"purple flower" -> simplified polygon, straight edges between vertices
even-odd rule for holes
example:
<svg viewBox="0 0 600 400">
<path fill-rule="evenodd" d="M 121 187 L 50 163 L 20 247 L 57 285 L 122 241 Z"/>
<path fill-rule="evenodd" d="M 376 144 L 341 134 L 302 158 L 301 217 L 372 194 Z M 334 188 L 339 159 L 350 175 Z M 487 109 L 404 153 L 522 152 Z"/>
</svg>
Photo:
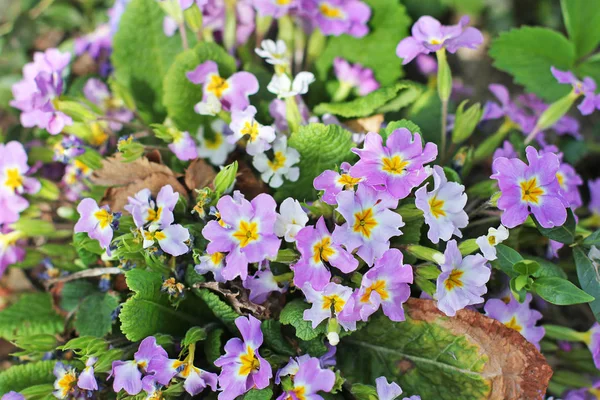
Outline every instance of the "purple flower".
<svg viewBox="0 0 600 400">
<path fill-rule="evenodd" d="M 600 369 L 600 326 L 597 322 L 592 325 L 589 331 L 585 333 L 585 341 L 592 355 L 593 360 L 596 368 Z"/>
<path fill-rule="evenodd" d="M 595 381 L 591 387 L 586 387 L 578 389 L 567 390 L 563 395 L 563 400 L 593 400 L 597 399 L 597 394 L 600 389 L 600 381 Z M 552 400 L 552 398 L 547 399 Z"/>
<path fill-rule="evenodd" d="M 509 158 L 515 158 L 519 157 L 510 141 L 506 140 L 503 143 L 502 147 L 497 148 L 494 153 L 492 159 L 495 160 L 495 159 L 500 157 Z"/>
<path fill-rule="evenodd" d="M 93 59 L 97 60 L 102 56 L 108 56 L 112 51 L 112 38 L 110 26 L 109 24 L 101 24 L 94 31 L 83 36 L 76 38 L 74 44 L 75 54 L 79 56 L 87 52 Z"/>
<path fill-rule="evenodd" d="M 108 251 L 113 235 L 113 230 L 117 228 L 120 213 L 111 213 L 108 205 L 99 207 L 95 200 L 88 198 L 84 198 L 79 204 L 77 208 L 80 217 L 74 228 L 75 233 L 86 232 L 90 238 L 97 240 L 102 248 Z"/>
<path fill-rule="evenodd" d="M 583 185 L 583 181 L 572 166 L 565 162 L 561 162 L 559 169 L 556 175 L 563 197 L 567 201 L 568 207 L 574 210 L 584 204 L 579 191 L 579 186 Z"/>
<path fill-rule="evenodd" d="M 143 248 L 146 249 L 153 246 L 156 241 L 160 247 L 164 252 L 174 256 L 179 256 L 188 252 L 189 248 L 186 242 L 189 241 L 190 237 L 189 231 L 180 224 L 173 224 L 160 229 L 157 225 L 152 225 L 146 230 L 143 228 L 140 229 L 143 239 Z"/>
<path fill-rule="evenodd" d="M 268 16 L 273 17 L 277 19 L 287 14 L 290 10 L 298 5 L 299 0 L 252 0 L 252 4 L 256 9 L 261 17 Z"/>
<path fill-rule="evenodd" d="M 340 172 L 330 170 L 326 170 L 314 179 L 313 185 L 315 189 L 324 191 L 322 198 L 324 202 L 331 205 L 337 205 L 336 198 L 337 194 L 345 190 L 354 190 L 355 186 L 364 179 L 354 177 L 349 174 L 351 167 L 350 163 L 345 162 L 340 165 Z"/>
<path fill-rule="evenodd" d="M 467 200 L 467 196 L 464 192 L 464 186 L 454 182 L 448 182 L 443 168 L 437 165 L 433 167 L 434 188 L 431 192 L 427 192 L 427 184 L 416 191 L 416 197 L 415 204 L 417 208 L 423 211 L 426 224 L 429 226 L 428 237 L 432 242 L 437 244 L 440 240 L 449 241 L 453 234 L 458 237 L 462 237 L 461 228 L 465 228 L 468 223 L 468 216 L 464 210 Z"/>
<path fill-rule="evenodd" d="M 2 400 L 25 400 L 25 397 L 22 395 L 14 391 L 10 391 L 2 396 L 1 399 Z"/>
<path fill-rule="evenodd" d="M 97 359 L 96 357 L 91 357 L 86 360 L 85 367 L 80 374 L 77 382 L 77 386 L 81 389 L 92 391 L 98 390 L 98 385 L 96 379 L 94 375 L 94 369 L 93 365 L 96 363 Z"/>
<path fill-rule="evenodd" d="M 190 134 L 186 131 L 182 131 L 174 130 L 175 133 L 173 137 L 173 141 L 169 144 L 168 143 L 168 148 L 172 151 L 179 160 L 186 161 L 192 160 L 198 157 L 198 153 L 196 148 L 196 144 Z"/>
<path fill-rule="evenodd" d="M 405 320 L 402 304 L 407 301 L 410 296 L 410 289 L 408 284 L 413 282 L 412 266 L 403 264 L 403 256 L 399 249 L 390 249 L 385 252 L 382 257 L 376 261 L 374 267 L 367 271 L 362 280 L 361 285 L 356 296 L 355 306 L 359 309 L 360 316 L 363 321 L 367 321 L 369 317 L 378 310 L 381 305 L 384 314 L 392 320 L 397 322 Z"/>
<path fill-rule="evenodd" d="M 338 244 L 332 240 L 332 236 L 326 226 L 324 218 L 322 216 L 317 222 L 315 226 L 308 226 L 303 229 L 296 235 L 297 247 L 301 254 L 299 261 L 290 268 L 294 271 L 294 284 L 301 289 L 306 283 L 310 283 L 314 289 L 321 290 L 324 286 L 328 284 L 331 278 L 331 273 L 326 265 L 330 265 L 337 268 L 344 273 L 349 273 L 355 270 L 358 266 L 358 261 L 348 252 Z"/>
<path fill-rule="evenodd" d="M 276 138 L 275 130 L 270 126 L 265 126 L 256 121 L 255 116 L 257 112 L 255 106 L 250 106 L 243 110 L 234 110 L 231 115 L 232 120 L 229 126 L 234 135 L 228 137 L 229 143 L 235 143 L 246 136 L 249 140 L 246 146 L 246 150 L 249 154 L 254 156 L 262 153 L 271 148 L 271 144 Z M 285 157 L 283 161 L 285 162 Z"/>
<path fill-rule="evenodd" d="M 73 367 L 66 365 L 61 362 L 56 362 L 54 367 L 53 372 L 56 378 L 54 382 L 54 390 L 53 394 L 56 398 L 61 399 L 65 399 L 72 396 L 76 394 L 77 390 L 77 376 L 76 372 Z"/>
<path fill-rule="evenodd" d="M 540 156 L 535 148 L 528 146 L 526 152 L 529 165 L 516 158 L 512 159 L 501 157 L 494 160 L 492 167 L 494 174 L 490 177 L 497 180 L 501 193 L 498 203 L 498 208 L 504 211 L 501 218 L 502 224 L 509 228 L 513 228 L 523 223 L 531 212 L 534 215 L 542 227 L 549 228 L 562 225 L 566 221 L 567 215 L 566 209 L 568 205 L 561 193 L 561 189 L 556 175 L 560 166 L 559 158 L 554 154 L 548 152 Z"/>
<path fill-rule="evenodd" d="M 215 252 L 215 253 L 204 255 L 199 258 L 200 263 L 195 266 L 195 271 L 199 274 L 203 275 L 209 272 L 213 273 L 214 280 L 218 282 L 226 282 L 226 279 L 222 275 L 222 270 L 225 265 L 225 254 L 220 252 Z"/>
<path fill-rule="evenodd" d="M 174 218 L 173 211 L 179 199 L 179 193 L 174 191 L 171 185 L 165 185 L 160 190 L 155 201 L 152 197 L 150 189 L 143 189 L 137 193 L 134 197 L 128 197 L 128 204 L 123 208 L 131 214 L 137 227 L 140 228 L 147 226 L 156 226 L 162 228 L 169 226 L 174 222 Z"/>
<path fill-rule="evenodd" d="M 428 54 L 442 49 L 446 49 L 451 53 L 455 53 L 459 48 L 464 47 L 474 49 L 480 45 L 483 41 L 483 37 L 481 33 L 478 29 L 471 27 L 465 27 L 469 22 L 469 17 L 463 16 L 457 25 L 445 26 L 431 16 L 422 16 L 413 26 L 411 31 L 412 35 L 403 39 L 398 45 L 396 49 L 397 56 L 403 59 L 403 64 L 407 64 L 420 54 Z"/>
<path fill-rule="evenodd" d="M 142 388 L 142 372 L 146 372 L 151 360 L 157 357 L 165 358 L 168 357 L 167 353 L 161 346 L 157 345 L 155 338 L 151 336 L 146 338 L 141 342 L 137 352 L 134 355 L 134 359 L 129 361 L 114 361 L 112 364 L 112 369 L 110 376 L 114 377 L 113 386 L 114 393 L 118 393 L 121 389 L 130 395 L 135 395 L 141 392 Z"/>
<path fill-rule="evenodd" d="M 352 289 L 348 287 L 331 282 L 319 290 L 315 290 L 310 283 L 306 283 L 301 289 L 306 298 L 306 301 L 312 304 L 311 308 L 304 311 L 303 318 L 306 321 L 311 321 L 313 330 L 324 320 L 333 318 L 337 318 L 343 328 L 347 330 L 356 330 L 356 321 L 360 318 L 344 318 L 344 316 L 353 316 L 354 302 L 351 301 Z M 330 343 L 335 346 L 338 343 Z"/>
<path fill-rule="evenodd" d="M 388 383 L 387 378 L 383 376 L 376 378 L 375 383 L 376 381 L 376 388 L 378 400 L 395 400 L 398 396 L 402 394 L 402 390 L 398 384 L 394 382 Z"/>
<path fill-rule="evenodd" d="M 371 9 L 363 2 L 356 0 L 303 0 L 301 9 L 322 32 L 326 36 L 332 35 L 337 36 L 345 34 L 359 38 L 365 36 L 369 31 L 367 24 L 371 16 Z"/>
<path fill-rule="evenodd" d="M 271 116 L 275 121 L 274 122 L 277 132 L 285 132 L 289 131 L 289 128 L 286 115 L 286 109 L 285 100 L 280 99 L 276 98 L 277 99 L 272 100 L 269 106 L 269 112 Z M 294 97 L 297 105 L 300 112 L 301 120 L 301 124 L 307 123 L 310 117 L 310 112 L 308 108 L 302 99 L 300 95 Z"/>
<path fill-rule="evenodd" d="M 435 58 L 429 55 L 423 54 L 419 54 L 416 58 L 417 67 L 420 73 L 426 76 L 433 76 L 437 74 L 438 67 L 437 62 Z"/>
<path fill-rule="evenodd" d="M 256 272 L 253 276 L 248 276 L 248 278 L 243 281 L 243 287 L 250 290 L 249 300 L 257 304 L 261 304 L 265 302 L 270 294 L 274 292 L 285 293 L 286 287 L 280 288 L 273 274 L 268 266 Z"/>
<path fill-rule="evenodd" d="M 209 221 L 202 231 L 202 235 L 211 242 L 207 245 L 207 253 L 212 254 L 219 252 L 227 252 L 225 266 L 221 272 L 224 279 L 232 280 L 239 275 L 244 281 L 248 275 L 248 263 L 260 262 L 268 258 L 274 258 L 277 254 L 281 242 L 274 233 L 274 227 L 277 216 L 275 211 L 276 204 L 273 198 L 266 194 L 260 194 L 250 202 L 239 195 L 222 197 L 216 205 L 220 216 L 220 221 Z"/>
<path fill-rule="evenodd" d="M 360 64 L 351 64 L 347 61 L 337 56 L 334 60 L 334 71 L 337 78 L 342 84 L 352 88 L 357 88 L 358 94 L 363 96 L 379 88 L 381 86 L 374 77 L 372 69 L 364 67 Z"/>
<path fill-rule="evenodd" d="M 531 116 L 515 103 L 510 100 L 510 95 L 507 88 L 505 86 L 498 84 L 490 84 L 488 87 L 498 100 L 500 104 L 493 102 L 487 102 L 485 105 L 482 120 L 483 121 L 505 117 L 509 119 L 513 123 L 519 126 L 522 132 L 529 133 L 535 126 L 537 119 L 535 116 Z"/>
<path fill-rule="evenodd" d="M 134 115 L 132 111 L 127 109 L 123 100 L 111 94 L 107 85 L 98 79 L 90 78 L 86 83 L 83 89 L 83 92 L 87 100 L 98 106 L 103 113 L 111 120 L 108 123 L 110 129 L 116 132 L 121 130 L 123 125 L 134 119 Z"/>
<path fill-rule="evenodd" d="M 19 245 L 18 240 L 22 237 L 22 233 L 18 231 L 11 231 L 8 227 L 0 228 L 0 278 L 8 266 L 14 264 L 23 260 L 25 256 L 25 250 Z"/>
<path fill-rule="evenodd" d="M 355 193 L 351 191 L 343 191 L 336 196 L 338 207 L 337 211 L 345 218 L 346 222 L 340 226 L 336 226 L 333 236 L 333 242 L 344 245 L 349 252 L 353 252 L 358 249 L 357 253 L 370 267 L 376 259 L 381 257 L 385 251 L 389 249 L 391 237 L 402 235 L 400 229 L 404 224 L 401 216 L 389 209 L 397 207 L 397 200 L 393 199 L 385 192 L 379 192 L 372 188 L 365 185 L 360 185 Z"/>
<path fill-rule="evenodd" d="M 323 400 L 321 396 L 316 393 L 320 391 L 329 392 L 332 390 L 336 380 L 335 373 L 328 369 L 321 368 L 319 359 L 314 357 L 299 357 L 297 363 L 297 370 L 291 382 L 291 386 L 288 390 L 284 390 L 277 400 L 295 399 L 300 399 Z"/>
<path fill-rule="evenodd" d="M 562 84 L 570 84 L 573 89 L 573 94 L 577 97 L 584 95 L 584 100 L 579 104 L 578 108 L 582 115 L 590 115 L 597 107 L 598 109 L 596 94 L 595 96 L 596 85 L 595 81 L 590 77 L 586 77 L 580 82 L 571 71 L 563 71 L 559 70 L 554 67 L 551 67 L 551 72 L 558 82 Z"/>
<path fill-rule="evenodd" d="M 407 128 L 401 128 L 392 132 L 386 141 L 386 146 L 382 146 L 382 137 L 376 133 L 368 133 L 365 139 L 363 149 L 353 149 L 353 152 L 359 155 L 360 159 L 349 171 L 352 176 L 365 178 L 365 183 L 371 186 L 380 187 L 387 191 L 395 198 L 401 199 L 407 197 L 413 189 L 421 184 L 429 175 L 423 165 L 434 160 L 437 155 L 437 145 L 428 142 L 423 150 L 421 137 L 418 133 L 412 134 Z"/>
<path fill-rule="evenodd" d="M 486 264 L 486 259 L 479 254 L 467 256 L 463 259 L 455 240 L 450 240 L 447 245 L 444 255 L 445 259 L 441 266 L 442 271 L 437 280 L 437 289 L 435 295 L 438 308 L 448 316 L 454 316 L 458 310 L 462 309 L 469 305 L 479 304 L 484 301 L 481 296 L 487 292 L 486 283 L 489 281 L 491 273 L 490 269 Z"/>
<path fill-rule="evenodd" d="M 82 140 L 75 136 L 71 135 L 67 136 L 63 136 L 62 140 L 53 146 L 54 153 L 54 160 L 62 163 L 67 164 L 74 158 L 86 152 L 85 151 Z"/>
<path fill-rule="evenodd" d="M 217 63 L 213 61 L 207 61 L 197 66 L 194 70 L 185 73 L 187 77 L 193 84 L 203 84 L 203 101 L 195 106 L 196 112 L 199 105 L 206 102 L 209 96 L 217 98 L 220 102 L 223 109 L 227 111 L 240 110 L 246 109 L 250 105 L 248 97 L 258 92 L 259 84 L 256 78 L 253 74 L 244 71 L 235 73 L 227 79 L 221 77 L 219 74 Z"/>
<path fill-rule="evenodd" d="M 510 302 L 506 303 L 500 299 L 489 299 L 485 304 L 484 309 L 487 316 L 499 321 L 508 327 L 515 330 L 533 344 L 539 349 L 539 344 L 545 333 L 544 328 L 535 324 L 543 317 L 541 313 L 530 308 L 530 304 L 532 299 L 532 295 L 528 293 L 524 302 L 520 303 L 511 295 Z"/>
<path fill-rule="evenodd" d="M 530 93 L 519 95 L 517 98 L 520 104 L 529 112 L 528 116 L 531 122 L 530 121 L 529 131 L 522 131 L 525 132 L 530 132 L 533 128 L 538 119 L 549 106 L 541 99 L 534 94 Z M 572 136 L 577 139 L 583 138 L 579 132 L 580 126 L 578 120 L 568 115 L 564 115 L 550 128 L 559 135 L 563 135 L 567 134 Z M 537 140 L 543 144 L 543 136 Z"/>
<path fill-rule="evenodd" d="M 247 317 L 239 317 L 234 321 L 242 336 L 242 340 L 235 338 L 229 340 L 225 346 L 225 354 L 215 361 L 215 365 L 222 368 L 219 378 L 219 385 L 222 390 L 218 397 L 219 400 L 232 400 L 248 391 L 252 388 L 263 389 L 268 386 L 270 378 L 272 377 L 272 370 L 270 364 L 264 359 L 260 355 L 258 351 L 263 341 L 263 335 L 260 328 L 260 321 L 252 316 Z"/>
<path fill-rule="evenodd" d="M 588 207 L 592 212 L 596 214 L 600 214 L 600 178 L 593 180 L 588 180 L 588 186 L 590 194 L 590 202 Z"/>
</svg>

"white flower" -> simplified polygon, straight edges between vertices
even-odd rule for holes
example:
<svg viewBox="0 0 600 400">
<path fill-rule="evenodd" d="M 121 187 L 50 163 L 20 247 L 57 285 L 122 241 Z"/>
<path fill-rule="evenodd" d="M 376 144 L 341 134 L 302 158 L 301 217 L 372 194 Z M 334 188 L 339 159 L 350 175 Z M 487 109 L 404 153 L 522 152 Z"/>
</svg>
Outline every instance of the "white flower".
<svg viewBox="0 0 600 400">
<path fill-rule="evenodd" d="M 206 100 L 198 103 L 195 105 L 194 109 L 198 114 L 203 115 L 207 115 L 214 116 L 221 112 L 222 108 L 222 105 L 219 99 L 214 95 L 214 94 L 210 93 L 206 96 Z"/>
<path fill-rule="evenodd" d="M 286 198 L 281 204 L 279 213 L 277 217 L 274 229 L 275 233 L 278 237 L 284 237 L 286 242 L 295 242 L 296 234 L 305 226 L 309 219 L 298 201 L 291 198 Z"/>
<path fill-rule="evenodd" d="M 271 93 L 275 94 L 280 98 L 292 97 L 300 94 L 304 94 L 308 92 L 309 85 L 315 81 L 315 78 L 313 74 L 309 72 L 299 72 L 294 78 L 293 83 L 287 74 L 274 75 L 267 88 Z"/>
<path fill-rule="evenodd" d="M 289 63 L 289 59 L 287 55 L 287 48 L 283 40 L 277 40 L 277 42 L 268 39 L 261 42 L 261 48 L 256 48 L 255 52 L 268 63 L 274 65 L 282 65 L 287 66 Z"/>
<path fill-rule="evenodd" d="M 248 141 L 246 149 L 248 154 L 255 156 L 271 148 L 270 143 L 274 141 L 276 137 L 274 129 L 270 126 L 264 126 L 256 121 L 254 117 L 257 111 L 254 106 L 248 106 L 244 111 L 234 110 L 231 115 L 232 121 L 229 126 L 233 133 L 229 138 L 230 142 L 234 143 L 246 136 L 248 137 Z"/>
<path fill-rule="evenodd" d="M 487 235 L 480 236 L 475 240 L 484 256 L 487 260 L 492 261 L 497 259 L 496 250 L 496 246 L 501 243 L 509 237 L 509 231 L 505 226 L 501 225 L 497 229 L 490 227 Z"/>
<path fill-rule="evenodd" d="M 203 125 L 201 125 L 197 133 L 197 137 L 199 145 L 197 148 L 198 157 L 209 159 L 210 163 L 216 166 L 222 166 L 226 161 L 228 156 L 235 148 L 235 144 L 229 142 L 224 132 L 227 127 L 226 123 L 222 120 L 213 120 L 211 124 L 212 135 L 205 134 Z"/>
<path fill-rule="evenodd" d="M 264 153 L 256 155 L 253 159 L 253 165 L 261 174 L 263 181 L 268 182 L 271 187 L 276 188 L 282 186 L 284 177 L 290 181 L 295 182 L 299 176 L 299 167 L 293 167 L 300 159 L 300 155 L 296 149 L 287 147 L 287 136 L 279 136 L 273 143 L 274 160 L 270 160 Z"/>
</svg>

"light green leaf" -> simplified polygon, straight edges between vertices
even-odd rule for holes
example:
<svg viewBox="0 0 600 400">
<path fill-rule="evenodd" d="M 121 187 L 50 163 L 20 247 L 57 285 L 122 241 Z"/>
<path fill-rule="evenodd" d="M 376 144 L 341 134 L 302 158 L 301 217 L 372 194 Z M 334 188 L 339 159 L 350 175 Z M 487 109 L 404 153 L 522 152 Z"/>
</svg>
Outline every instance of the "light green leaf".
<svg viewBox="0 0 600 400">
<path fill-rule="evenodd" d="M 41 361 L 18 365 L 13 366 L 4 371 L 0 372 L 0 396 L 10 391 L 17 391 L 17 392 L 32 386 L 50 383 L 54 382 L 55 378 L 53 371 L 56 361 L 54 360 L 50 360 L 46 361 Z"/>
<path fill-rule="evenodd" d="M 267 387 L 267 388 L 261 390 L 257 389 L 252 389 L 244 395 L 243 399 L 246 400 L 269 400 L 273 398 L 273 391 L 271 387 Z"/>
<path fill-rule="evenodd" d="M 565 279 L 557 277 L 543 277 L 535 280 L 532 287 L 536 294 L 537 294 L 545 300 L 553 304 L 560 305 L 568 305 L 586 303 L 594 301 L 594 297 L 583 291 L 569 281 Z"/>
<path fill-rule="evenodd" d="M 575 71 L 578 77 L 583 78 L 589 76 L 593 78 L 596 82 L 600 82 L 600 52 L 587 59 L 576 67 Z M 585 143 L 576 139 L 572 143 L 584 145 L 585 149 Z M 568 161 L 573 163 L 579 160 L 577 157 L 574 161 Z"/>
<path fill-rule="evenodd" d="M 47 334 L 55 334 L 61 332 L 64 327 L 64 319 L 53 310 L 52 301 L 52 297 L 50 293 L 31 293 L 22 295 L 17 302 L 0 312 L 0 337 L 9 340 L 13 340 L 22 335 Z"/>
<path fill-rule="evenodd" d="M 571 41 L 575 46 L 577 57 L 582 57 L 595 50 L 600 42 L 600 8 L 597 0 L 561 0 L 561 5 L 565 26 Z"/>
<path fill-rule="evenodd" d="M 594 300 L 589 303 L 591 309 L 597 321 L 600 321 L 600 272 L 581 247 L 575 247 L 573 250 L 573 254 L 576 266 L 579 283 L 585 292 L 594 297 Z"/>
<path fill-rule="evenodd" d="M 357 400 L 378 400 L 379 398 L 375 387 L 368 385 L 357 383 L 351 386 L 351 392 Z"/>
<path fill-rule="evenodd" d="M 511 248 L 505 245 L 500 244 L 496 246 L 497 259 L 492 262 L 492 264 L 495 268 L 499 269 L 508 275 L 508 276 L 513 278 L 518 276 L 519 274 L 513 270 L 513 266 L 517 263 L 523 260 L 523 258 L 518 252 Z"/>
<path fill-rule="evenodd" d="M 516 83 L 524 85 L 527 90 L 534 93 L 548 101 L 554 101 L 566 95 L 571 88 L 567 85 L 562 85 L 557 83 L 550 70 L 551 66 L 564 70 L 572 69 L 575 62 L 575 50 L 573 44 L 558 32 L 546 28 L 526 26 L 518 29 L 513 29 L 502 34 L 493 41 L 489 52 L 494 61 L 495 67 L 512 75 Z"/>
<path fill-rule="evenodd" d="M 111 332 L 113 320 L 112 316 L 114 311 L 119 306 L 119 300 L 117 296 L 105 293 L 97 293 L 84 298 L 78 308 L 74 325 L 77 331 L 80 335 L 102 337 Z"/>
<path fill-rule="evenodd" d="M 401 128 L 405 128 L 413 133 L 421 133 L 421 128 L 410 120 L 403 119 L 398 121 L 394 121 L 387 124 L 387 126 L 380 131 L 380 135 L 385 139 L 392 133 L 396 130 Z"/>
<path fill-rule="evenodd" d="M 201 327 L 192 327 L 187 331 L 185 336 L 181 343 L 182 346 L 189 346 L 199 341 L 204 341 L 207 337 L 207 333 L 205 329 Z"/>
<path fill-rule="evenodd" d="M 281 312 L 279 321 L 284 325 L 292 325 L 296 330 L 296 336 L 305 341 L 309 341 L 316 338 L 321 334 L 325 333 L 325 324 L 321 324 L 315 329 L 313 329 L 310 321 L 304 321 L 303 314 L 306 309 L 310 308 L 310 305 L 299 299 L 288 302 Z"/>
<path fill-rule="evenodd" d="M 540 268 L 540 264 L 538 262 L 530 260 L 521 260 L 513 265 L 513 269 L 519 274 L 527 276 L 532 275 L 537 272 Z"/>
</svg>

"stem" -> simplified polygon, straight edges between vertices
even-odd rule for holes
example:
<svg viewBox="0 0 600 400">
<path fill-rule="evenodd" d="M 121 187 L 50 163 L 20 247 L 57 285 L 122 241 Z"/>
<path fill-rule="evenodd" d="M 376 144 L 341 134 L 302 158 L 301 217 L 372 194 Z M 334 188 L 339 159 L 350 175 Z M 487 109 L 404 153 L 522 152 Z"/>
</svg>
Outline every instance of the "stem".
<svg viewBox="0 0 600 400">
<path fill-rule="evenodd" d="M 95 268 L 74 273 L 70 275 L 50 280 L 47 281 L 47 287 L 51 286 L 59 282 L 67 282 L 79 279 L 101 276 L 106 274 L 115 275 L 122 274 L 123 270 L 119 268 L 115 267 L 109 267 L 105 268 Z"/>
<path fill-rule="evenodd" d="M 440 149 L 440 153 L 442 156 L 443 161 L 445 157 L 445 151 L 447 136 L 447 128 L 448 106 L 448 99 L 442 99 L 441 126 Z"/>
<path fill-rule="evenodd" d="M 332 101 L 335 102 L 341 102 L 345 100 L 349 95 L 353 87 L 353 86 L 343 81 L 340 81 L 340 85 L 337 90 L 333 96 Z"/>
<path fill-rule="evenodd" d="M 187 35 L 186 27 L 184 22 L 181 22 L 179 25 L 179 30 L 183 46 L 184 50 L 188 50 L 189 49 L 189 45 Z"/>
</svg>

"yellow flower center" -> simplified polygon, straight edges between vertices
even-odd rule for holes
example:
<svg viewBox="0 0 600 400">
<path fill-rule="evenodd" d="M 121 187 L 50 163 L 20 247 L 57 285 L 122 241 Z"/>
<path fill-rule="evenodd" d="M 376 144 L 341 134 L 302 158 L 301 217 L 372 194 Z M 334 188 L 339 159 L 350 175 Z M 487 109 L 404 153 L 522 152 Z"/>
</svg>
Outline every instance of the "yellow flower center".
<svg viewBox="0 0 600 400">
<path fill-rule="evenodd" d="M 442 41 L 438 39 L 431 39 L 429 43 L 432 45 L 438 45 L 442 43 Z"/>
<path fill-rule="evenodd" d="M 68 371 L 65 375 L 60 378 L 56 383 L 56 385 L 61 391 L 62 396 L 65 397 L 72 392 L 75 387 L 77 382 L 77 378 L 74 371 Z"/>
<path fill-rule="evenodd" d="M 331 309 L 333 307 L 336 313 L 340 313 L 345 305 L 345 301 L 341 298 L 338 295 L 334 294 L 335 295 L 325 296 L 324 295 L 322 308 L 325 310 Z"/>
<path fill-rule="evenodd" d="M 514 316 L 508 321 L 503 324 L 509 328 L 516 330 L 517 332 L 521 332 L 523 328 L 518 323 L 515 316 Z"/>
<path fill-rule="evenodd" d="M 90 127 L 91 131 L 91 135 L 90 142 L 93 146 L 100 146 L 105 143 L 108 138 L 108 135 L 103 128 L 99 123 L 92 123 Z"/>
<path fill-rule="evenodd" d="M 401 174 L 409 164 L 409 161 L 403 161 L 401 157 L 397 155 L 392 156 L 394 157 L 384 157 L 382 160 L 383 165 L 382 170 L 390 174 Z"/>
<path fill-rule="evenodd" d="M 461 280 L 462 275 L 463 277 L 464 271 L 456 269 L 453 269 L 450 274 L 449 276 L 444 283 L 446 289 L 449 291 L 453 290 L 455 288 L 459 288 L 463 286 L 463 282 Z"/>
<path fill-rule="evenodd" d="M 340 8 L 334 7 L 327 3 L 322 3 L 319 7 L 321 13 L 328 18 L 337 19 L 339 19 L 343 17 L 343 16 L 342 12 Z"/>
<path fill-rule="evenodd" d="M 351 176 L 348 174 L 342 174 L 338 179 L 338 183 L 344 186 L 344 189 L 349 190 L 354 188 L 361 180 L 361 178 L 355 178 Z"/>
<path fill-rule="evenodd" d="M 557 172 L 556 177 L 559 184 L 562 188 L 565 188 L 564 184 L 565 182 L 565 178 L 563 174 L 559 172 Z"/>
<path fill-rule="evenodd" d="M 278 5 L 283 6 L 287 5 L 292 1 L 290 0 L 275 0 L 275 3 Z"/>
<path fill-rule="evenodd" d="M 9 187 L 11 190 L 16 191 L 23 186 L 23 178 L 18 169 L 19 168 L 10 168 L 6 170 L 6 172 L 7 178 L 5 182 L 5 185 Z"/>
<path fill-rule="evenodd" d="M 260 362 L 256 356 L 253 349 L 248 346 L 246 354 L 245 354 L 240 357 L 241 365 L 239 372 L 241 375 L 246 376 L 253 372 L 253 371 L 257 371 L 260 367 Z"/>
<path fill-rule="evenodd" d="M 294 399 L 299 400 L 306 400 L 306 394 L 305 396 L 306 388 L 303 386 L 296 386 L 292 391 L 296 397 L 292 397 L 292 395 L 289 395 L 286 400 L 290 400 Z"/>
<path fill-rule="evenodd" d="M 522 195 L 522 200 L 529 203 L 538 204 L 540 197 L 544 194 L 544 190 L 537 184 L 537 178 L 533 177 L 527 181 L 520 182 L 521 191 Z"/>
<path fill-rule="evenodd" d="M 496 240 L 495 236 L 489 236 L 488 238 L 488 242 L 490 245 L 495 246 L 496 244 Z"/>
<path fill-rule="evenodd" d="M 283 152 L 277 151 L 279 152 L 275 152 L 273 161 L 269 160 L 268 162 L 268 166 L 274 171 L 276 171 L 281 168 L 284 167 L 286 159 L 285 155 Z"/>
<path fill-rule="evenodd" d="M 245 122 L 244 126 L 241 131 L 242 135 L 249 135 L 250 137 L 250 141 L 254 141 L 258 137 L 259 131 L 259 124 L 255 121 L 251 122 Z"/>
<path fill-rule="evenodd" d="M 214 94 L 219 100 L 223 96 L 223 92 L 229 88 L 229 83 L 223 78 L 217 75 L 212 75 L 205 89 Z"/>
<path fill-rule="evenodd" d="M 251 222 L 241 221 L 237 231 L 233 233 L 233 237 L 238 240 L 242 248 L 246 246 L 250 243 L 259 239 L 258 226 L 257 222 Z"/>
<path fill-rule="evenodd" d="M 81 174 L 87 175 L 91 170 L 89 167 L 82 162 L 78 160 L 74 160 L 74 166 L 79 170 L 83 173 Z"/>
<path fill-rule="evenodd" d="M 223 137 L 219 134 L 215 133 L 212 139 L 210 138 L 205 138 L 205 147 L 212 150 L 215 150 L 219 148 L 223 142 Z"/>
<path fill-rule="evenodd" d="M 319 242 L 313 246 L 313 261 L 316 263 L 323 261 L 327 262 L 331 256 L 335 254 L 335 250 L 331 246 L 331 237 L 325 237 Z"/>
<path fill-rule="evenodd" d="M 94 213 L 94 217 L 98 220 L 101 229 L 104 229 L 112 223 L 113 219 L 113 215 L 105 209 L 100 209 Z"/>
<path fill-rule="evenodd" d="M 369 238 L 371 234 L 371 232 L 378 224 L 377 220 L 374 218 L 372 208 L 368 208 L 368 209 L 360 211 L 354 214 L 355 220 L 353 227 L 353 231 L 357 232 L 366 237 Z"/>
<path fill-rule="evenodd" d="M 154 241 L 155 240 L 163 240 L 167 237 L 166 236 L 162 231 L 149 232 L 151 231 L 145 231 L 144 234 L 145 239 L 148 240 Z"/>
<path fill-rule="evenodd" d="M 378 280 L 371 284 L 366 290 L 364 294 L 361 298 L 361 302 L 365 303 L 369 302 L 371 294 L 374 290 L 376 292 L 381 296 L 381 300 L 385 300 L 389 298 L 389 294 L 386 289 L 386 282 L 383 280 Z"/>
<path fill-rule="evenodd" d="M 220 265 L 222 261 L 225 256 L 224 253 L 218 252 L 211 254 L 210 257 L 211 263 L 213 263 L 215 265 Z"/>
<path fill-rule="evenodd" d="M 160 220 L 162 213 L 162 207 L 159 207 L 157 210 L 149 209 L 147 219 L 146 217 L 147 222 L 154 222 Z"/>
<path fill-rule="evenodd" d="M 446 216 L 446 213 L 444 209 L 444 204 L 445 204 L 444 200 L 441 200 L 436 197 L 438 196 L 434 196 L 429 199 L 428 203 L 429 203 L 431 213 L 436 219 L 440 217 Z"/>
</svg>

